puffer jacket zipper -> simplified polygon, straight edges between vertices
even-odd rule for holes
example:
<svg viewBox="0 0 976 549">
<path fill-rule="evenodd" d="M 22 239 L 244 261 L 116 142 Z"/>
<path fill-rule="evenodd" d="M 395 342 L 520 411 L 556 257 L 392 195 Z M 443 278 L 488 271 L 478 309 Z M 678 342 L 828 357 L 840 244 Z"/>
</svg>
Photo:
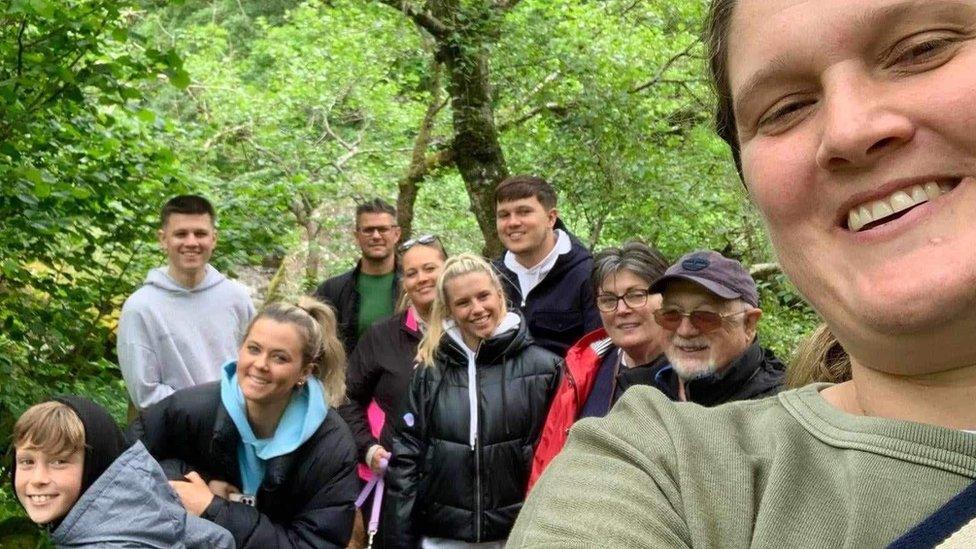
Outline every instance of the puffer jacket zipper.
<svg viewBox="0 0 976 549">
<path fill-rule="evenodd" d="M 474 454 L 476 481 L 475 506 L 475 516 L 476 542 L 481 542 L 482 535 L 481 526 L 482 503 L 481 454 L 481 414 L 479 409 L 477 421 L 477 426 L 478 432 L 475 438 L 475 446 L 473 450 Z M 480 407 L 480 395 L 479 391 L 480 383 L 478 379 L 481 375 L 477 366 L 478 358 L 483 340 L 475 351 L 475 388 L 476 408 Z"/>
</svg>

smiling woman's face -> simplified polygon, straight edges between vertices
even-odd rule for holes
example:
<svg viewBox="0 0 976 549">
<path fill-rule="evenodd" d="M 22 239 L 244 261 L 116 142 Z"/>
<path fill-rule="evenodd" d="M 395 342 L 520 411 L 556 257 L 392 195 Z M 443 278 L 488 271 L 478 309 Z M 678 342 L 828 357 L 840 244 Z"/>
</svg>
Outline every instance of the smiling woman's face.
<svg viewBox="0 0 976 549">
<path fill-rule="evenodd" d="M 440 250 L 431 246 L 416 244 L 404 253 L 401 260 L 403 289 L 411 303 L 419 310 L 425 311 L 429 309 L 436 295 L 436 282 L 443 269 L 445 261 Z"/>
<path fill-rule="evenodd" d="M 741 0 L 735 8 L 729 32 L 728 67 L 744 174 L 749 191 L 764 217 L 784 269 L 853 355 L 884 356 L 891 371 L 907 371 L 921 358 L 948 363 L 976 359 L 972 345 L 944 346 L 932 357 L 932 342 L 959 340 L 958 334 L 976 327 L 976 127 L 976 3 L 959 1 L 851 0 Z"/>
</svg>

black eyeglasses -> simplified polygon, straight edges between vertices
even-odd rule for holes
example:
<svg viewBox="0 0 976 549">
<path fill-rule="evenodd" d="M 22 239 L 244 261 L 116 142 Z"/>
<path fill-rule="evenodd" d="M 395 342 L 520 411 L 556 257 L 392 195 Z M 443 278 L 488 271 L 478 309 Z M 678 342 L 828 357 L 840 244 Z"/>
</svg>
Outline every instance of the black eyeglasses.
<svg viewBox="0 0 976 549">
<path fill-rule="evenodd" d="M 388 235 L 398 225 L 388 225 L 386 226 L 374 226 L 357 228 L 356 230 L 361 234 L 368 237 L 374 233 L 376 233 L 384 237 Z"/>
<path fill-rule="evenodd" d="M 617 295 L 609 292 L 599 294 L 596 298 L 596 304 L 599 310 L 606 313 L 615 312 L 621 299 L 629 308 L 634 309 L 640 308 L 646 305 L 649 293 L 649 288 L 647 289 L 631 289 L 623 295 Z"/>
<path fill-rule="evenodd" d="M 439 242 L 438 236 L 431 234 L 426 234 L 403 242 L 398 248 L 398 252 L 402 253 L 419 244 L 422 245 L 427 245 L 435 242 Z"/>
</svg>

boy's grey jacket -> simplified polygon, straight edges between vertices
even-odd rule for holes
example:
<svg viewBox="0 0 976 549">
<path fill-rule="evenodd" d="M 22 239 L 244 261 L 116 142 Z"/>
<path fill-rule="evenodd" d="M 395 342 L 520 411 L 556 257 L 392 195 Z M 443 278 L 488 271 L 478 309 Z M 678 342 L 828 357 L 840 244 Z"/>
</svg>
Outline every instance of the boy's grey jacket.
<svg viewBox="0 0 976 549">
<path fill-rule="evenodd" d="M 137 441 L 116 460 L 82 495 L 51 535 L 52 540 L 58 548 L 108 548 L 147 547 L 173 549 L 211 548 L 222 549 L 234 549 L 235 543 L 230 533 L 222 527 L 186 512 L 158 464 L 147 451 L 142 443 Z"/>
</svg>

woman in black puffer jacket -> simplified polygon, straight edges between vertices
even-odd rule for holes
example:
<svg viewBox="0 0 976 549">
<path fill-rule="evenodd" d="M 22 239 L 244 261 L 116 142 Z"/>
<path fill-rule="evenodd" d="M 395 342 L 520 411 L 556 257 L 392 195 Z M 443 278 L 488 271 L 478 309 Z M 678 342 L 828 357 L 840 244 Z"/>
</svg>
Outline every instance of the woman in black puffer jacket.
<svg viewBox="0 0 976 549">
<path fill-rule="evenodd" d="M 561 358 L 534 344 L 522 318 L 507 311 L 501 286 L 489 264 L 479 257 L 464 253 L 447 261 L 438 283 L 430 326 L 418 350 L 422 363 L 413 377 L 405 413 L 393 420 L 394 436 L 381 528 L 386 546 L 393 547 L 463 547 L 468 544 L 494 542 L 480 547 L 503 547 L 523 502 L 533 453 L 561 370 Z"/>
<path fill-rule="evenodd" d="M 227 528 L 241 549 L 301 549 L 346 547 L 352 530 L 358 482 L 355 472 L 355 446 L 348 427 L 331 406 L 344 399 L 344 351 L 336 335 L 334 315 L 328 305 L 303 297 L 298 306 L 278 303 L 267 305 L 251 322 L 236 361 L 223 366 L 221 381 L 180 390 L 142 412 L 127 431 L 131 442 L 139 438 L 162 466 L 187 511 Z"/>
</svg>

